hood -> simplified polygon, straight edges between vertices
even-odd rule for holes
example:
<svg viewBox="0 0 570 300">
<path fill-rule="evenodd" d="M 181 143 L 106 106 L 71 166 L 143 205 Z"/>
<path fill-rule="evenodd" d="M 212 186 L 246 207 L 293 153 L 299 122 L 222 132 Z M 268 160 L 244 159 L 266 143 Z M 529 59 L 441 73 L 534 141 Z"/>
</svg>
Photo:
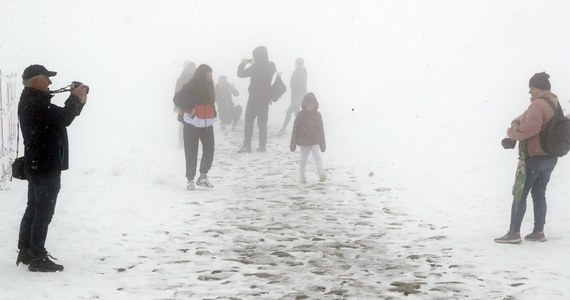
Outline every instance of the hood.
<svg viewBox="0 0 570 300">
<path fill-rule="evenodd" d="M 252 53 L 253 59 L 257 62 L 267 62 L 269 61 L 268 56 L 268 52 L 266 47 L 264 46 L 259 46 L 255 48 Z"/>
<path fill-rule="evenodd" d="M 315 106 L 315 110 L 318 110 L 319 106 L 319 104 L 315 95 L 311 92 L 310 92 L 305 95 L 301 105 L 302 108 L 305 109 L 307 104 L 312 104 Z"/>
</svg>

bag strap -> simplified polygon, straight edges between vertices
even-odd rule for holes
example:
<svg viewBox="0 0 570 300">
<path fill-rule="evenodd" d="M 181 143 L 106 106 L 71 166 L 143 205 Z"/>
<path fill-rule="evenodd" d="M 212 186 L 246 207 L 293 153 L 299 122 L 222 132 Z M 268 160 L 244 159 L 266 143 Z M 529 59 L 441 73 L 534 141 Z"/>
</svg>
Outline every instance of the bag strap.
<svg viewBox="0 0 570 300">
<path fill-rule="evenodd" d="M 555 107 L 554 103 L 552 101 L 549 97 L 543 96 L 544 97 L 540 97 L 540 98 L 545 100 L 551 107 L 553 109 L 554 113 L 562 116 L 564 115 L 560 104 L 558 101 L 558 107 Z"/>
</svg>

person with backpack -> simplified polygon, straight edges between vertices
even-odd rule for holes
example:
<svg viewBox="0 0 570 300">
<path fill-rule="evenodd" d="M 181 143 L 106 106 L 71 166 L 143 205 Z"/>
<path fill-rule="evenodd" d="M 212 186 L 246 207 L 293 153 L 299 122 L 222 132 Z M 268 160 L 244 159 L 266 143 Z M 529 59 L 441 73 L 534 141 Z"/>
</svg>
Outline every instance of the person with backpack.
<svg viewBox="0 0 570 300">
<path fill-rule="evenodd" d="M 549 123 L 556 115 L 562 112 L 556 95 L 551 92 L 550 76 L 544 72 L 533 74 L 529 82 L 531 102 L 527 110 L 513 120 L 507 131 L 507 137 L 502 142 L 504 149 L 514 148 L 516 141 L 519 141 L 519 167 L 517 171 L 517 178 L 513 191 L 514 198 L 511 207 L 511 217 L 509 231 L 503 236 L 493 240 L 498 243 L 518 244 L 522 241 L 520 234 L 521 225 L 526 209 L 526 199 L 530 191 L 532 196 L 534 211 L 534 227 L 532 232 L 524 237 L 525 240 L 542 242 L 546 241 L 544 229 L 547 207 L 545 193 L 551 174 L 557 163 L 557 157 L 551 153 L 546 152 L 541 142 L 541 133 Z"/>
<path fill-rule="evenodd" d="M 320 181 L 323 182 L 327 179 L 323 167 L 321 153 L 326 151 L 326 144 L 322 116 L 318 110 L 319 105 L 315 95 L 311 92 L 306 94 L 301 104 L 302 109 L 297 115 L 295 119 L 291 138 L 290 147 L 291 152 L 295 151 L 297 145 L 301 147 L 300 169 L 300 184 L 307 184 L 305 173 L 306 166 L 309 156 L 312 153 L 318 172 Z"/>
<path fill-rule="evenodd" d="M 183 124 L 184 144 L 186 163 L 187 190 L 194 190 L 196 185 L 208 188 L 214 188 L 208 179 L 207 174 L 212 165 L 214 156 L 214 135 L 213 124 L 215 123 L 217 114 L 215 108 L 215 95 L 212 77 L 212 69 L 209 65 L 202 64 L 197 68 L 195 73 L 191 80 L 182 87 L 174 96 L 174 103 L 183 113 Z M 194 184 L 194 179 L 196 175 L 198 148 L 201 141 L 203 153 L 200 164 L 200 175 Z"/>
<path fill-rule="evenodd" d="M 269 61 L 267 48 L 264 46 L 259 46 L 254 49 L 252 53 L 253 59 L 243 59 L 238 67 L 237 74 L 238 78 L 250 78 L 250 84 L 248 88 L 249 96 L 248 102 L 246 106 L 244 133 L 244 140 L 242 148 L 237 153 L 251 152 L 251 146 L 254 122 L 257 120 L 259 131 L 259 146 L 257 151 L 262 152 L 266 152 L 268 114 L 271 97 L 271 84 L 273 76 L 276 72 L 276 67 L 274 63 Z"/>
<path fill-rule="evenodd" d="M 176 82 L 175 89 L 175 94 L 193 77 L 196 70 L 196 66 L 193 62 L 189 61 L 185 61 L 183 65 L 183 70 Z M 181 148 L 183 147 L 183 130 L 184 126 L 182 122 L 181 123 L 183 112 L 175 106 L 174 108 L 174 112 L 177 113 L 177 118 L 180 122 L 178 135 L 179 145 L 178 147 Z"/>
</svg>

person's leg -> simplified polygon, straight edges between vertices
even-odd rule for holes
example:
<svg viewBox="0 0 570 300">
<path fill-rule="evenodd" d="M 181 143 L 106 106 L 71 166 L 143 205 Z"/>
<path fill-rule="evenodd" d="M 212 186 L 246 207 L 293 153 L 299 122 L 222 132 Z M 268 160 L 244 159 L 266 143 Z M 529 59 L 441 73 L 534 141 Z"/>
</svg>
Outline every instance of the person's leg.
<svg viewBox="0 0 570 300">
<path fill-rule="evenodd" d="M 539 173 L 536 170 L 536 165 L 535 160 L 531 157 L 526 160 L 526 178 L 524 186 L 522 193 L 521 198 L 518 202 L 518 206 L 514 198 L 512 204 L 511 211 L 510 232 L 520 233 L 520 229 L 526 210 L 526 200 L 529 193 L 532 187 L 535 183 L 539 177 Z"/>
<path fill-rule="evenodd" d="M 549 157 L 541 157 L 536 159 L 537 161 L 537 172 L 539 172 L 539 177 L 536 181 L 531 190 L 531 195 L 533 200 L 534 220 L 534 225 L 533 232 L 540 232 L 544 230 L 545 221 L 547 209 L 546 196 L 545 198 L 546 188 L 551 176 L 551 174 L 555 167 L 557 162 L 557 158 Z"/>
<path fill-rule="evenodd" d="M 300 146 L 300 162 L 299 167 L 301 184 L 306 182 L 306 165 L 311 151 L 309 146 Z"/>
<path fill-rule="evenodd" d="M 197 128 L 188 124 L 184 126 L 184 144 L 186 164 L 186 176 L 189 181 L 193 180 L 196 174 L 197 161 L 197 157 L 199 144 L 199 137 L 197 132 Z"/>
<path fill-rule="evenodd" d="M 47 253 L 45 247 L 45 243 L 48 231 L 49 224 L 50 224 L 54 213 L 58 195 L 61 185 L 61 175 L 59 171 L 57 174 L 43 176 L 39 176 L 35 179 L 36 183 L 34 190 L 35 211 L 33 219 L 33 223 L 31 229 L 31 253 L 33 257 L 40 257 Z"/>
<path fill-rule="evenodd" d="M 286 128 L 288 125 L 290 121 L 292 113 L 293 113 L 293 105 L 290 105 L 286 112 L 285 118 L 281 128 L 280 130 L 280 134 L 286 133 L 285 132 Z"/>
<path fill-rule="evenodd" d="M 207 174 L 211 168 L 213 161 L 215 149 L 215 143 L 213 125 L 205 128 L 199 128 L 200 132 L 200 140 L 202 143 L 202 154 L 200 166 L 200 174 Z"/>
<path fill-rule="evenodd" d="M 267 107 L 261 107 L 259 108 L 258 109 L 257 119 L 259 130 L 259 150 L 261 151 L 266 151 L 267 135 L 268 111 L 270 109 Z"/>
<path fill-rule="evenodd" d="M 251 143 L 253 131 L 253 127 L 256 115 L 254 111 L 253 112 L 254 108 L 252 104 L 248 103 L 245 114 L 244 136 L 244 140 L 243 147 L 245 149 L 251 149 Z"/>
<path fill-rule="evenodd" d="M 324 170 L 323 165 L 320 148 L 319 145 L 312 145 L 310 148 L 310 150 L 313 156 L 313 158 L 315 162 L 317 170 L 319 175 L 324 174 Z"/>
</svg>

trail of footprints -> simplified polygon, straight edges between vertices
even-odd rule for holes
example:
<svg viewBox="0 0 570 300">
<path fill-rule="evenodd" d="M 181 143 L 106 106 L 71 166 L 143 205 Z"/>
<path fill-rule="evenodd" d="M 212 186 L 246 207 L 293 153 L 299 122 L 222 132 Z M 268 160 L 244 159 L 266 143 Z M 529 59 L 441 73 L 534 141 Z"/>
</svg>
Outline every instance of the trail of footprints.
<svg viewBox="0 0 570 300">
<path fill-rule="evenodd" d="M 154 233 L 164 236 L 162 244 L 150 249 L 150 253 L 137 257 L 141 260 L 116 269 L 116 272 L 128 273 L 130 269 L 146 267 L 152 275 L 150 281 L 156 289 L 164 292 L 164 299 L 398 299 L 411 295 L 422 295 L 430 299 L 462 299 L 474 289 L 485 285 L 484 280 L 469 272 L 470 266 L 453 264 L 453 248 L 448 246 L 447 237 L 436 232 L 441 229 L 386 207 L 383 199 L 394 196 L 395 191 L 384 186 L 370 191 L 361 191 L 356 177 L 336 166 L 327 183 L 315 183 L 316 179 L 302 187 L 297 187 L 297 155 L 284 156 L 282 163 L 275 163 L 272 152 L 235 155 L 231 153 L 238 142 L 234 139 L 227 145 L 218 147 L 215 165 L 227 173 L 244 175 L 224 181 L 232 187 L 232 193 L 218 199 L 208 198 L 186 202 L 193 213 L 184 217 L 188 220 L 169 231 L 161 230 Z M 189 226 L 202 226 L 199 234 L 188 234 Z M 186 274 L 173 283 L 172 274 Z M 223 207 L 222 212 L 207 206 Z M 434 249 L 441 249 L 436 253 L 428 253 Z M 283 139 L 281 147 L 287 145 Z"/>
</svg>

